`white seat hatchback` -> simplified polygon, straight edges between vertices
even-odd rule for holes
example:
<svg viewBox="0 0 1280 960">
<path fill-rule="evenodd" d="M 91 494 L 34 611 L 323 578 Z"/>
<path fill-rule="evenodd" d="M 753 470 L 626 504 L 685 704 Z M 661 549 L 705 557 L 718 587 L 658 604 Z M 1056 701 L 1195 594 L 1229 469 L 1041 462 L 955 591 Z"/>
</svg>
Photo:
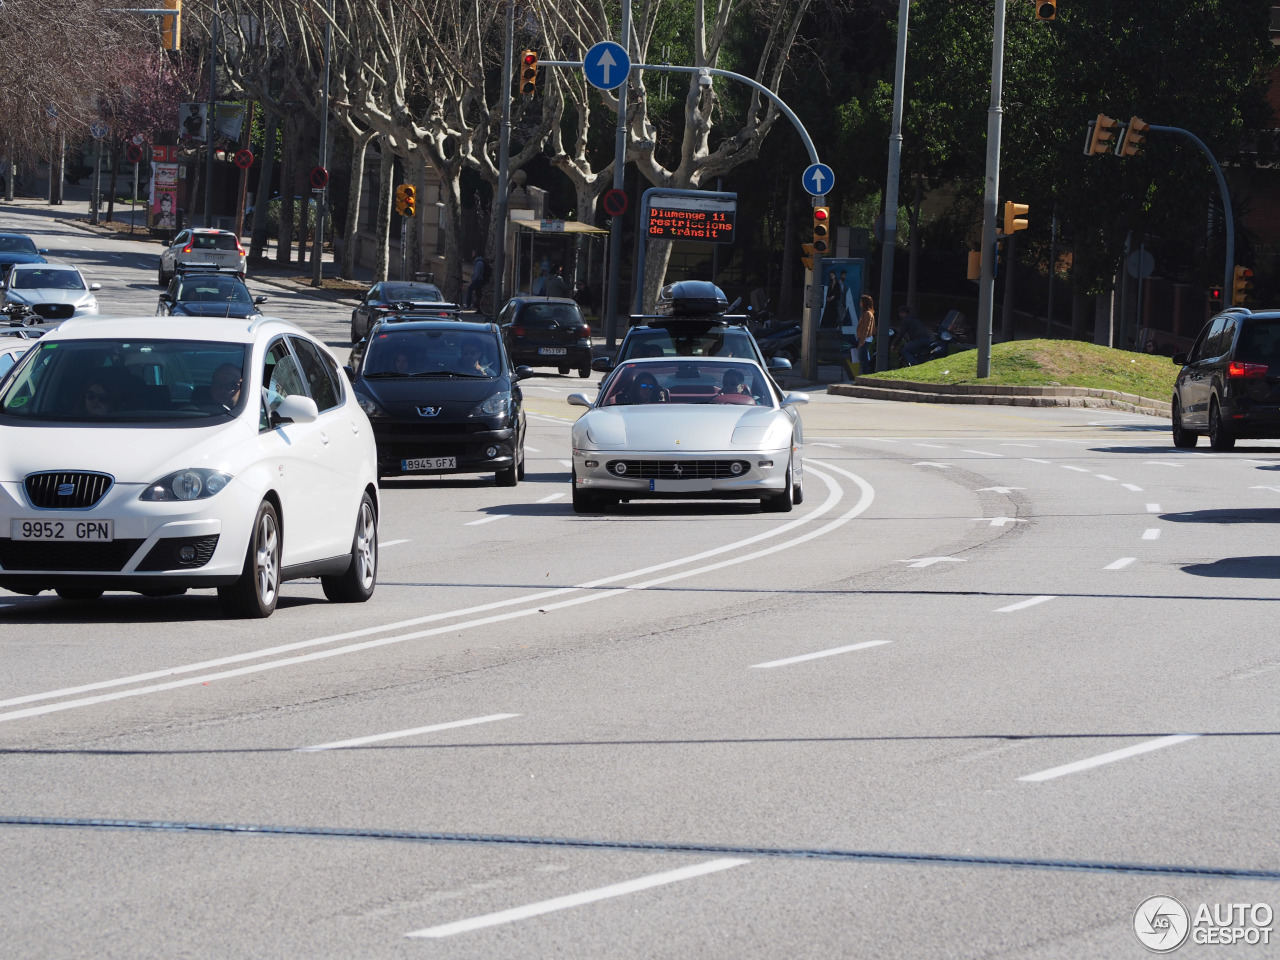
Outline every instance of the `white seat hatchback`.
<svg viewBox="0 0 1280 960">
<path fill-rule="evenodd" d="M 227 612 L 248 618 L 271 615 L 284 580 L 319 576 L 329 600 L 363 603 L 374 591 L 378 561 L 376 451 L 372 430 L 339 368 L 324 346 L 295 325 L 279 320 L 192 319 L 177 326 L 150 318 L 67 322 L 32 345 L 0 387 L 0 588 L 28 595 L 52 589 L 65 599 L 92 600 L 111 589 L 172 596 L 191 588 L 216 587 Z"/>
</svg>

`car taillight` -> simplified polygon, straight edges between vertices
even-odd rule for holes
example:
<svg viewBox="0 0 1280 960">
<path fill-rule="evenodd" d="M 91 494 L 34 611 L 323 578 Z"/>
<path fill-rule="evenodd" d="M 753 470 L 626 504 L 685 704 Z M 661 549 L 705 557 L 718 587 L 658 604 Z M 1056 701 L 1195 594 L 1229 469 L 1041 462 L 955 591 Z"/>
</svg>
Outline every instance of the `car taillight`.
<svg viewBox="0 0 1280 960">
<path fill-rule="evenodd" d="M 516 325 L 511 328 L 512 335 L 519 337 L 524 336 L 526 332 L 523 326 Z"/>
<path fill-rule="evenodd" d="M 1228 378 L 1261 378 L 1265 376 L 1269 368 L 1267 364 L 1263 364 L 1232 361 L 1228 367 Z"/>
<path fill-rule="evenodd" d="M 584 324 L 581 330 L 581 338 L 589 338 L 591 335 L 591 329 L 589 325 Z"/>
<path fill-rule="evenodd" d="M 245 251 L 246 252 L 238 240 L 236 242 L 236 248 L 239 255 L 245 255 Z"/>
<path fill-rule="evenodd" d="M 192 252 L 193 247 L 191 243 L 190 243 L 184 247 L 182 253 L 188 253 Z"/>
</svg>

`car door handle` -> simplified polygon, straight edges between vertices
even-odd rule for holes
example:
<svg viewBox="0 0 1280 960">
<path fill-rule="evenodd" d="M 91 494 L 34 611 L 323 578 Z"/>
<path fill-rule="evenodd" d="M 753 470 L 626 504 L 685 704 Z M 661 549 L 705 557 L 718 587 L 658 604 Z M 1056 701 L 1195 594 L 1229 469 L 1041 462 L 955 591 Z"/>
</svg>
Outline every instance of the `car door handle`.
<svg viewBox="0 0 1280 960">
<path fill-rule="evenodd" d="M 330 441 L 326 433 L 322 432 L 321 431 L 320 436 L 321 442 L 326 445 L 328 445 Z"/>
<path fill-rule="evenodd" d="M 360 431 L 359 425 L 353 421 L 350 425 L 352 430 L 353 434 L 358 435 Z"/>
</svg>

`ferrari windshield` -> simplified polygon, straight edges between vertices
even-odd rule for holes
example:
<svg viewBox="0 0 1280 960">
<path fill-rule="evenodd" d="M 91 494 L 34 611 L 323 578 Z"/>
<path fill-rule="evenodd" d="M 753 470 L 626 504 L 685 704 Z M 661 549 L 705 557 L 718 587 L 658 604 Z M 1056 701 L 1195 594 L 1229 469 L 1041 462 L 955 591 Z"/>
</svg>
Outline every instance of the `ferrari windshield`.
<svg viewBox="0 0 1280 960">
<path fill-rule="evenodd" d="M 248 347 L 239 343 L 162 340 L 121 341 L 117 340 L 42 340 L 34 345 L 0 390 L 0 417 L 32 422 L 69 421 L 103 423 L 181 421 L 201 425 L 240 408 Z"/>
<path fill-rule="evenodd" d="M 650 404 L 736 404 L 774 407 L 775 401 L 765 372 L 756 364 L 745 362 L 702 361 L 681 359 L 668 362 L 627 363 L 619 367 L 610 378 L 598 406 Z"/>
</svg>

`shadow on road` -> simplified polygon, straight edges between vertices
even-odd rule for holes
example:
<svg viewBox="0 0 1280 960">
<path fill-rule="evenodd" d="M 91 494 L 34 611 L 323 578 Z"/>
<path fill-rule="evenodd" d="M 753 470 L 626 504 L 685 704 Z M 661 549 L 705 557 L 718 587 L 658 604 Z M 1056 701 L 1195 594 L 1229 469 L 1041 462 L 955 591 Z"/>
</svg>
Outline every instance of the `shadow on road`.
<svg viewBox="0 0 1280 960">
<path fill-rule="evenodd" d="M 1280 523 L 1280 508 L 1243 508 L 1239 509 L 1214 509 L 1177 513 L 1162 514 L 1160 519 L 1178 523 L 1230 524 L 1259 523 Z"/>
<path fill-rule="evenodd" d="M 1183 571 L 1196 576 L 1220 578 L 1259 579 L 1280 579 L 1280 556 L 1226 557 L 1211 563 L 1192 564 L 1181 567 Z"/>
</svg>

